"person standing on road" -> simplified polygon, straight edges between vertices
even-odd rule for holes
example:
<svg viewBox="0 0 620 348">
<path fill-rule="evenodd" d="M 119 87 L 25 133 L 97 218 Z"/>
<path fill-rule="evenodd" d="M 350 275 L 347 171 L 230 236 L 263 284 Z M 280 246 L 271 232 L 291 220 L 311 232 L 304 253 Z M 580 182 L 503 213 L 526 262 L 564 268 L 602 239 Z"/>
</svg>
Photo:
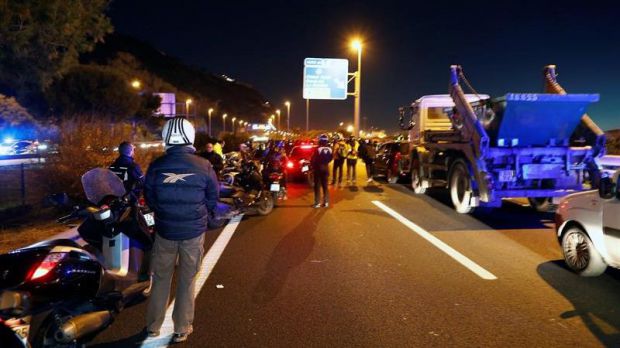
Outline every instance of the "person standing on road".
<svg viewBox="0 0 620 348">
<path fill-rule="evenodd" d="M 217 140 L 215 144 L 214 145 L 214 152 L 218 154 L 223 158 L 224 157 L 223 152 L 223 148 L 225 145 L 225 141 L 223 140 Z"/>
<path fill-rule="evenodd" d="M 358 143 L 356 142 L 354 137 L 350 137 L 349 141 L 347 143 L 347 155 L 346 160 L 347 166 L 347 170 L 346 174 L 347 178 L 347 185 L 351 184 L 356 185 L 356 168 L 358 156 Z"/>
<path fill-rule="evenodd" d="M 222 156 L 215 152 L 214 149 L 214 145 L 211 143 L 207 143 L 205 149 L 205 151 L 200 153 L 199 155 L 204 158 L 208 160 L 211 164 L 215 172 L 219 175 L 220 171 L 222 170 L 224 166 Z"/>
<path fill-rule="evenodd" d="M 139 164 L 135 162 L 134 158 L 135 152 L 135 147 L 131 142 L 125 141 L 118 146 L 119 156 L 108 168 L 117 175 L 123 182 L 126 192 L 132 194 L 135 199 L 139 198 L 142 192 L 144 184 L 144 175 Z"/>
<path fill-rule="evenodd" d="M 370 183 L 373 181 L 374 173 L 374 165 L 376 158 L 376 150 L 374 145 L 367 139 L 363 145 L 363 150 L 364 151 L 360 150 L 360 156 L 365 164 L 367 176 L 367 182 Z"/>
<path fill-rule="evenodd" d="M 195 309 L 194 291 L 196 276 L 200 268 L 204 249 L 204 241 L 210 215 L 216 208 L 219 187 L 216 175 L 210 163 L 205 159 L 195 155 L 194 143 L 195 131 L 191 123 L 184 118 L 176 117 L 166 121 L 162 134 L 166 147 L 166 153 L 151 164 L 146 175 L 145 192 L 146 201 L 155 213 L 156 235 L 152 253 L 152 291 L 147 310 L 147 332 L 149 337 L 157 337 L 164 320 L 169 300 L 171 282 L 178 258 L 176 293 L 172 317 L 174 324 L 174 334 L 172 339 L 174 343 L 185 341 L 192 332 Z"/>
<path fill-rule="evenodd" d="M 345 162 L 347 155 L 347 148 L 346 144 L 342 138 L 338 137 L 334 145 L 333 152 L 334 158 L 331 185 L 335 185 L 337 180 L 338 187 L 340 187 L 342 183 L 344 162 Z"/>
<path fill-rule="evenodd" d="M 323 207 L 329 207 L 328 179 L 329 175 L 329 164 L 333 158 L 332 148 L 328 146 L 328 136 L 322 133 L 319 137 L 319 143 L 317 148 L 315 149 L 311 158 L 311 164 L 314 174 L 314 203 L 313 207 L 317 208 L 321 207 L 320 202 L 321 189 L 323 194 Z"/>
</svg>

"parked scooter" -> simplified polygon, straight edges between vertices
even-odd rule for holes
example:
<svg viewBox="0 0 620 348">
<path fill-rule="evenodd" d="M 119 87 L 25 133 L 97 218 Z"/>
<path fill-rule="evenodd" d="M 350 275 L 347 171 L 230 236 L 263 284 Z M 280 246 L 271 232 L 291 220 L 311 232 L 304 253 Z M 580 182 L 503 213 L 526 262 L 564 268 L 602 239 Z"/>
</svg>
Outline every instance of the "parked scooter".
<svg viewBox="0 0 620 348">
<path fill-rule="evenodd" d="M 284 185 L 284 173 L 280 172 L 272 172 L 269 176 L 268 180 L 269 187 L 269 191 L 273 194 L 274 205 L 276 205 L 278 201 L 285 198 L 287 194 L 286 193 L 286 188 Z"/>
<path fill-rule="evenodd" d="M 274 206 L 274 197 L 267 188 L 266 190 L 262 177 L 259 172 L 258 167 L 253 161 L 246 161 L 241 164 L 240 172 L 234 176 L 233 186 L 226 183 L 221 183 L 220 188 L 220 201 L 231 204 L 235 209 L 245 213 L 264 215 L 270 214 Z"/>
<path fill-rule="evenodd" d="M 84 216 L 85 220 L 78 228 L 79 235 L 90 244 L 82 247 L 72 240 L 62 239 L 47 241 L 14 251 L 0 256 L 0 334 L 7 335 L 7 328 L 12 331 L 22 347 L 77 347 L 111 323 L 115 316 L 125 305 L 141 296 L 148 296 L 151 283 L 147 272 L 143 272 L 143 251 L 135 245 L 140 244 L 147 249 L 151 247 L 152 241 L 150 233 L 154 222 L 153 215 L 131 201 L 125 191 L 122 181 L 112 172 L 106 169 L 96 168 L 83 175 L 82 182 L 86 198 L 96 206 L 77 211 L 61 220 Z"/>
</svg>

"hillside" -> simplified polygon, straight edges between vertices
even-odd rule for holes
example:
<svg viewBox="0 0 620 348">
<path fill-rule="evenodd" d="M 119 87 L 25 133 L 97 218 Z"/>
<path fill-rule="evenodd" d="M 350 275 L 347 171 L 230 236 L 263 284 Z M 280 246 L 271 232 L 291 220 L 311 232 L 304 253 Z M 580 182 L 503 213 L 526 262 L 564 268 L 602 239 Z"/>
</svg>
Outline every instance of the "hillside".
<svg viewBox="0 0 620 348">
<path fill-rule="evenodd" d="M 105 42 L 97 46 L 93 52 L 81 57 L 82 63 L 108 64 L 122 55 L 128 54 L 134 57 L 141 67 L 174 87 L 195 99 L 204 102 L 204 105 L 217 105 L 218 110 L 252 121 L 264 120 L 267 115 L 273 113 L 272 107 L 266 104 L 266 98 L 249 85 L 235 81 L 228 81 L 225 77 L 217 76 L 202 69 L 186 65 L 177 58 L 169 56 L 146 43 L 133 38 L 117 34 L 113 34 L 106 37 Z M 170 92 L 163 90 L 159 92 Z"/>
</svg>

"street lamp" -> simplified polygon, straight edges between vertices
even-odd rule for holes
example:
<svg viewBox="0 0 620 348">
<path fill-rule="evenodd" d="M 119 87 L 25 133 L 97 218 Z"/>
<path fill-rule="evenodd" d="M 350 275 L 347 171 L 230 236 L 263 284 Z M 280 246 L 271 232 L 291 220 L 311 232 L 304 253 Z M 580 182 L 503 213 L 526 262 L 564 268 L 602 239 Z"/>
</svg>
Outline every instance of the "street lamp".
<svg viewBox="0 0 620 348">
<path fill-rule="evenodd" d="M 231 121 L 233 122 L 231 122 L 232 126 L 232 131 L 234 134 L 235 130 L 235 125 L 236 117 L 232 117 Z"/>
<path fill-rule="evenodd" d="M 133 88 L 137 90 L 141 88 L 141 84 L 140 80 L 136 79 L 132 80 L 131 84 L 132 88 Z"/>
<path fill-rule="evenodd" d="M 189 116 L 189 107 L 192 103 L 193 102 L 191 98 L 187 98 L 185 102 L 186 106 L 186 115 Z"/>
<path fill-rule="evenodd" d="M 285 101 L 285 103 L 284 103 L 287 108 L 287 131 L 290 131 L 290 109 L 291 103 L 289 101 Z"/>
<path fill-rule="evenodd" d="M 209 108 L 208 111 L 208 119 L 209 123 L 208 121 L 209 127 L 209 137 L 213 136 L 212 135 L 211 130 L 211 120 L 212 114 L 214 110 L 213 108 Z"/>
<path fill-rule="evenodd" d="M 278 129 L 280 129 L 281 121 L 280 123 L 281 117 L 281 110 L 279 109 L 276 110 L 277 117 L 277 121 Z"/>
<path fill-rule="evenodd" d="M 360 39 L 354 39 L 351 43 L 351 47 L 357 51 L 358 59 L 357 72 L 353 74 L 355 74 L 354 109 L 354 136 L 357 136 L 359 134 L 360 126 L 360 112 L 361 104 L 360 106 L 361 90 L 361 63 L 362 47 L 362 43 Z"/>
<path fill-rule="evenodd" d="M 223 117 L 223 132 L 225 132 L 225 120 L 228 115 L 226 114 L 227 113 L 223 114 L 222 119 Z"/>
</svg>

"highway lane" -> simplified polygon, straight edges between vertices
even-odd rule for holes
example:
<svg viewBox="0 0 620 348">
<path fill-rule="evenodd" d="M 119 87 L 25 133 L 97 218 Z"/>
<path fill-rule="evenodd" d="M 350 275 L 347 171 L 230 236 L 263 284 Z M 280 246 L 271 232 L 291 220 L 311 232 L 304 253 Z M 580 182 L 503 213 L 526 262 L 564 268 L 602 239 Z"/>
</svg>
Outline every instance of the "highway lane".
<svg viewBox="0 0 620 348">
<path fill-rule="evenodd" d="M 564 268 L 552 228 L 552 215 L 535 213 L 527 207 L 508 202 L 491 214 L 457 215 L 447 203 L 447 197 L 439 191 L 417 197 L 404 185 L 379 185 L 333 189 L 332 207 L 328 209 L 311 209 L 312 197 L 304 185 L 293 185 L 289 199 L 267 217 L 244 217 L 198 296 L 195 332 L 183 346 L 191 347 L 336 346 L 519 346 L 610 346 L 620 344 L 620 296 L 619 272 L 609 271 L 599 278 L 580 278 Z M 122 312 L 112 326 L 97 336 L 90 347 L 134 347 L 142 338 L 145 304 L 138 304 Z M 496 280 L 484 280 L 377 206 L 373 201 L 379 201 L 496 276 Z M 209 232 L 206 249 L 210 247 L 221 231 Z"/>
</svg>

